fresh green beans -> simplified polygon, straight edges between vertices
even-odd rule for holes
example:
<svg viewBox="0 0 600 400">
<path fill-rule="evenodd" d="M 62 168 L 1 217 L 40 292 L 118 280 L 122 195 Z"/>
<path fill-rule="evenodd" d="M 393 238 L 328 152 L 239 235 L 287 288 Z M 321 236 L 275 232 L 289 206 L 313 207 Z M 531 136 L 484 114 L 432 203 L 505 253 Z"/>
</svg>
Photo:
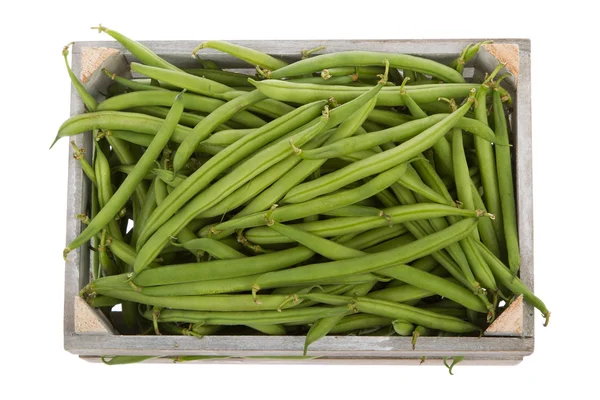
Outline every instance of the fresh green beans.
<svg viewBox="0 0 600 400">
<path fill-rule="evenodd" d="M 141 236 L 140 244 L 147 240 L 151 235 L 187 202 L 203 189 L 219 174 L 253 152 L 291 131 L 307 123 L 318 115 L 326 102 L 318 102 L 299 108 L 295 111 L 273 121 L 234 143 L 204 164 L 170 194 L 164 203 L 159 206 L 149 218 Z"/>
<path fill-rule="evenodd" d="M 475 92 L 471 92 L 469 100 L 455 112 L 451 114 L 436 124 L 428 128 L 419 135 L 394 148 L 353 163 L 346 167 L 308 183 L 302 184 L 289 191 L 283 201 L 290 202 L 302 202 L 342 187 L 347 184 L 370 175 L 384 171 L 391 166 L 407 161 L 419 154 L 424 150 L 430 147 L 451 128 L 457 123 L 470 107 L 473 101 Z"/>
<path fill-rule="evenodd" d="M 153 141 L 137 164 L 135 169 L 129 174 L 123 183 L 102 209 L 81 234 L 68 245 L 63 252 L 64 258 L 71 251 L 77 248 L 86 242 L 108 224 L 120 210 L 134 191 L 137 186 L 154 164 L 154 162 L 165 146 L 173 133 L 181 112 L 183 111 L 183 102 L 179 96 L 175 101 L 170 113 L 165 120 L 165 122 L 156 135 Z"/>
<path fill-rule="evenodd" d="M 91 278 L 79 296 L 104 312 L 120 303 L 126 328 L 118 334 L 207 336 L 211 335 L 306 335 L 303 352 L 326 335 L 406 336 L 414 346 L 419 336 L 478 336 L 505 307 L 497 303 L 521 295 L 549 318 L 547 307 L 517 276 L 520 260 L 511 146 L 503 102 L 511 98 L 495 78 L 502 64 L 481 82 L 463 76 L 463 64 L 476 55 L 481 43 L 467 47 L 451 65 L 409 55 L 358 50 L 311 55 L 323 47 L 299 52 L 267 54 L 260 50 L 220 41 L 204 42 L 192 52 L 203 69 L 190 69 L 177 57 L 170 58 L 119 33 L 100 27 L 124 46 L 135 78 L 127 79 L 104 70 L 110 87 L 88 92 L 67 63 L 68 47 L 62 50 L 67 71 L 86 111 L 64 121 L 53 140 L 93 132 L 92 165 L 86 163 L 81 148 L 72 146 L 87 178 L 83 183 L 93 198 L 83 199 L 77 216 L 85 226 L 64 252 L 89 243 L 92 249 Z M 256 67 L 256 77 L 230 71 L 246 63 Z M 207 59 L 215 50 L 227 53 L 218 64 Z M 115 358 L 107 363 L 133 362 L 142 358 Z"/>
<path fill-rule="evenodd" d="M 345 235 L 354 232 L 358 233 L 377 228 L 400 224 L 406 221 L 433 218 L 449 215 L 454 215 L 466 217 L 475 217 L 483 214 L 478 211 L 466 210 L 448 206 L 429 203 L 400 206 L 381 210 L 380 215 L 372 217 L 343 217 L 305 223 L 295 224 L 291 226 L 321 237 L 329 237 Z M 284 243 L 289 243 L 294 241 L 266 227 L 249 229 L 245 234 L 248 239 L 257 244 Z"/>
<path fill-rule="evenodd" d="M 370 272 L 387 267 L 408 262 L 432 253 L 445 247 L 449 244 L 455 242 L 468 235 L 476 225 L 476 219 L 466 219 L 451 226 L 443 231 L 434 233 L 400 248 L 350 259 L 319 264 L 315 264 L 298 267 L 289 270 L 267 273 L 258 278 L 253 286 L 254 296 L 260 289 L 286 285 L 300 284 L 317 279 L 324 279 L 360 273 Z"/>
</svg>

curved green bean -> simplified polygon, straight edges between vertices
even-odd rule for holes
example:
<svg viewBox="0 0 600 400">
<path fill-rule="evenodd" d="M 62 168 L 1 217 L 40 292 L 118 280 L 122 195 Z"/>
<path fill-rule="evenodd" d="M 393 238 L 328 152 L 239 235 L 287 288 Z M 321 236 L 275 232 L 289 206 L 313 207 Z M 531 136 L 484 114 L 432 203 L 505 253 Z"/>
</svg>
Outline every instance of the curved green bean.
<svg viewBox="0 0 600 400">
<path fill-rule="evenodd" d="M 99 25 L 98 27 L 94 27 L 91 29 L 96 29 L 100 32 L 106 33 L 115 39 L 143 63 L 153 66 L 170 70 L 180 71 L 180 69 L 160 57 L 147 47 L 111 29 Z"/>
<path fill-rule="evenodd" d="M 379 52 L 357 51 L 346 51 L 320 55 L 302 60 L 296 62 L 287 66 L 280 67 L 270 73 L 270 78 L 275 79 L 280 79 L 286 77 L 297 76 L 320 71 L 327 68 L 351 66 L 361 67 L 364 66 L 384 66 L 385 60 L 389 61 L 389 66 L 393 68 L 404 69 L 408 69 L 436 77 L 449 82 L 464 82 L 464 76 L 451 68 L 432 60 L 404 54 Z"/>
<path fill-rule="evenodd" d="M 257 66 L 271 70 L 275 70 L 287 66 L 287 63 L 262 52 L 256 50 L 226 42 L 213 40 L 211 41 L 207 41 L 199 45 L 192 51 L 192 56 L 202 49 L 207 48 L 215 49 L 226 53 L 245 61 L 254 66 Z"/>
</svg>

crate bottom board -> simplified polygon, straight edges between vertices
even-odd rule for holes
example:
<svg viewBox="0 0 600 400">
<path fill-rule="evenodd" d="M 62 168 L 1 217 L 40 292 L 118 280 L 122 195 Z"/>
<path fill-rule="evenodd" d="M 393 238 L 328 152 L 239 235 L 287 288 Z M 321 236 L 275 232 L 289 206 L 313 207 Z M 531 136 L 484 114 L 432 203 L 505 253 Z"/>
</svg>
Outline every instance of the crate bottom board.
<svg viewBox="0 0 600 400">
<path fill-rule="evenodd" d="M 234 359 L 205 360 L 209 362 L 260 362 L 264 361 L 332 363 L 343 363 L 348 360 L 359 364 L 363 361 L 368 364 L 406 362 L 410 365 L 424 357 L 441 360 L 445 357 L 463 356 L 468 360 L 490 365 L 502 361 L 513 365 L 534 352 L 534 339 L 530 337 L 517 337 L 513 338 L 501 337 L 420 337 L 416 349 L 412 349 L 411 338 L 403 337 L 328 336 L 313 344 L 307 355 L 319 358 L 308 360 L 263 360 L 243 357 L 262 357 L 301 356 L 304 342 L 304 336 L 261 337 L 257 336 L 206 336 L 200 339 L 193 337 L 163 335 L 146 337 L 111 335 L 76 334 L 65 337 L 65 349 L 83 358 L 90 357 L 125 355 L 168 357 L 202 355 L 228 356 Z"/>
</svg>

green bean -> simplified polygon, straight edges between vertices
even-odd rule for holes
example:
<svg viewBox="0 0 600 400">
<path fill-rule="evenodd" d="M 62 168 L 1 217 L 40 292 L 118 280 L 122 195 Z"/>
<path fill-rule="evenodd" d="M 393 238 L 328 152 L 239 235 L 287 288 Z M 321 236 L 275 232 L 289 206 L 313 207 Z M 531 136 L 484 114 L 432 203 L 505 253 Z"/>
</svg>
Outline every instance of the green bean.
<svg viewBox="0 0 600 400">
<path fill-rule="evenodd" d="M 130 143 L 139 145 L 145 147 L 149 146 L 154 136 L 141 133 L 128 131 L 116 130 L 114 131 L 108 131 L 108 135 Z M 215 155 L 224 150 L 226 146 L 222 146 L 200 143 L 195 150 L 195 152 Z M 183 143 L 184 138 L 179 135 L 174 135 L 171 139 L 172 142 L 177 143 Z"/>
<path fill-rule="evenodd" d="M 409 189 L 419 195 L 423 197 L 436 203 L 450 205 L 448 204 L 454 205 L 454 203 L 449 201 L 443 196 L 432 189 L 423 182 L 418 174 L 410 164 L 405 174 L 399 178 L 398 183 Z M 475 209 L 472 206 L 471 209 Z"/>
<path fill-rule="evenodd" d="M 118 111 L 103 111 L 75 115 L 67 120 L 61 126 L 51 147 L 62 137 L 71 136 L 75 135 L 99 128 L 106 130 L 117 130 L 132 131 L 149 135 L 155 135 L 165 120 L 143 114 Z M 178 124 L 175 128 L 174 137 L 182 141 L 192 129 Z"/>
<path fill-rule="evenodd" d="M 178 322 L 201 323 L 212 325 L 268 325 L 288 323 L 292 322 L 306 324 L 327 316 L 337 315 L 347 312 L 348 307 L 311 307 L 305 308 L 277 311 L 258 311 L 236 312 L 210 312 L 179 310 L 163 310 L 158 318 L 159 322 Z M 152 319 L 151 311 L 146 311 L 143 316 L 149 319 Z"/>
<path fill-rule="evenodd" d="M 106 244 L 108 246 L 115 257 L 121 260 L 126 264 L 131 265 L 133 264 L 136 256 L 135 249 L 128 244 L 122 239 L 114 237 L 109 237 Z M 156 267 L 159 265 L 153 263 L 151 267 Z"/>
<path fill-rule="evenodd" d="M 277 295 L 261 296 L 261 303 L 255 303 L 251 295 L 247 294 L 229 295 L 184 296 L 150 296 L 136 291 L 130 287 L 126 289 L 96 288 L 96 293 L 137 303 L 151 305 L 162 308 L 202 311 L 247 311 L 276 310 L 280 309 L 282 304 L 286 299 L 286 295 Z M 285 308 L 293 307 L 295 303 L 288 303 L 282 306 Z M 299 302 L 304 301 L 300 298 Z"/>
<path fill-rule="evenodd" d="M 333 78 L 327 80 L 323 80 L 322 78 L 313 76 L 309 77 L 297 78 L 288 80 L 295 83 L 307 83 L 325 85 L 347 85 L 356 82 L 356 76 L 350 75 L 345 76 L 337 76 Z M 249 81 L 248 83 L 253 87 L 254 87 Z"/>
<path fill-rule="evenodd" d="M 140 244 L 142 244 L 187 202 L 209 185 L 212 180 L 225 170 L 253 152 L 294 129 L 305 124 L 317 116 L 324 105 L 324 101 L 299 108 L 293 112 L 275 120 L 237 141 L 215 156 L 210 159 L 191 175 L 171 193 L 163 204 L 150 216 L 142 234 Z"/>
<path fill-rule="evenodd" d="M 184 248 L 187 250 L 194 252 L 206 252 L 218 259 L 226 259 L 243 258 L 247 256 L 216 240 L 207 238 L 199 238 L 193 240 L 184 242 L 180 244 L 172 243 L 173 245 Z"/>
<path fill-rule="evenodd" d="M 359 246 L 367 253 L 375 253 L 390 250 L 400 246 L 403 246 L 414 241 L 415 239 L 413 235 L 409 233 L 406 233 L 393 238 L 369 247 Z"/>
<path fill-rule="evenodd" d="M 139 91 L 124 94 L 106 99 L 98 105 L 97 111 L 118 111 L 136 107 L 159 106 L 171 106 L 178 93 L 173 91 Z M 212 98 L 188 93 L 184 93 L 183 98 L 184 108 L 190 110 L 211 113 L 226 104 L 223 101 Z M 229 116 L 233 121 L 238 122 L 250 128 L 256 128 L 264 125 L 265 121 L 242 109 L 237 110 L 239 111 Z M 222 120 L 217 126 L 226 121 Z"/>
<path fill-rule="evenodd" d="M 327 279 L 335 277 L 375 271 L 387 267 L 412 261 L 439 250 L 459 240 L 469 234 L 476 225 L 476 219 L 465 219 L 440 232 L 437 232 L 417 240 L 401 248 L 340 261 L 300 266 L 289 270 L 266 273 L 257 279 L 252 289 L 254 296 L 261 289 L 270 288 L 282 285 L 292 285 L 305 283 L 310 280 Z"/>
<path fill-rule="evenodd" d="M 384 214 L 382 210 L 372 207 L 368 206 L 356 205 L 351 205 L 343 207 L 333 210 L 320 212 L 320 214 L 325 216 L 340 217 L 371 217 L 375 216 L 380 217 Z"/>
<path fill-rule="evenodd" d="M 155 160 L 167 143 L 173 133 L 179 117 L 178 113 L 183 112 L 183 105 L 180 97 L 178 97 L 173 105 L 172 110 L 152 142 L 136 165 L 135 169 L 129 174 L 123 183 L 106 204 L 99 212 L 95 219 L 87 226 L 83 232 L 66 247 L 63 253 L 64 258 L 73 249 L 77 248 L 87 241 L 109 223 L 124 205 L 153 164 Z"/>
<path fill-rule="evenodd" d="M 360 250 L 368 248 L 390 239 L 398 237 L 405 234 L 407 231 L 404 225 L 398 224 L 391 226 L 383 226 L 379 228 L 372 229 L 354 236 L 349 239 L 345 239 L 343 236 L 336 239 L 336 241 L 344 244 L 345 246 Z"/>
<path fill-rule="evenodd" d="M 390 268 L 379 270 L 377 274 L 382 274 L 405 282 L 411 285 L 425 289 L 449 299 L 453 300 L 462 305 L 477 312 L 485 313 L 489 312 L 487 306 L 471 291 L 459 285 L 424 271 L 419 270 L 407 265 L 397 265 Z"/>
<path fill-rule="evenodd" d="M 159 326 L 161 332 L 165 332 L 171 335 L 175 335 L 194 336 L 200 338 L 205 335 L 211 335 L 217 332 L 222 328 L 218 326 L 204 326 L 189 328 L 184 328 L 180 327 L 174 323 L 160 323 Z"/>
<path fill-rule="evenodd" d="M 71 145 L 74 149 L 73 158 L 78 160 L 84 173 L 92 183 L 95 187 L 97 184 L 95 172 L 91 165 L 85 159 L 85 154 L 84 156 L 85 150 L 83 149 L 79 149 L 76 144 L 75 141 L 71 141 Z"/>
<path fill-rule="evenodd" d="M 252 77 L 249 75 L 226 71 L 210 69 L 190 68 L 192 69 L 184 69 L 185 72 L 194 75 L 207 78 L 222 84 L 233 87 L 253 87 L 247 80 Z"/>
<path fill-rule="evenodd" d="M 385 60 L 389 61 L 390 68 L 409 69 L 438 77 L 449 82 L 465 82 L 461 74 L 444 65 L 434 61 L 418 57 L 403 54 L 393 53 L 358 51 L 346 51 L 321 55 L 299 61 L 284 67 L 280 67 L 270 73 L 270 78 L 279 79 L 286 77 L 295 76 L 321 71 L 326 68 L 353 66 L 359 67 L 368 66 L 380 66 L 384 65 Z"/>
<path fill-rule="evenodd" d="M 200 50 L 206 48 L 212 48 L 229 54 L 235 57 L 245 61 L 254 66 L 257 66 L 271 70 L 275 70 L 289 65 L 283 61 L 256 50 L 241 46 L 226 42 L 212 40 L 214 41 L 207 41 L 199 45 L 192 51 L 192 55 L 194 55 Z"/>
<path fill-rule="evenodd" d="M 409 284 L 403 284 L 400 286 L 389 287 L 369 293 L 368 296 L 375 299 L 381 299 L 401 303 L 408 302 L 425 298 L 436 295 L 432 292 Z M 395 282 L 402 282 L 400 281 L 392 281 Z"/>
<path fill-rule="evenodd" d="M 383 326 L 389 326 L 393 321 L 389 318 L 381 317 L 369 314 L 364 314 L 360 313 L 358 314 L 353 314 L 345 316 L 328 332 L 331 334 L 341 334 L 359 330 L 368 329 Z"/>
<path fill-rule="evenodd" d="M 494 151 L 490 143 L 475 138 L 475 146 L 478 164 L 484 191 L 484 200 L 487 210 L 496 216 L 493 226 L 501 254 L 505 252 L 506 245 L 505 240 L 503 219 L 500 198 Z M 487 80 L 482 85 L 478 93 L 476 106 L 474 108 L 476 119 L 484 123 L 488 121 L 487 116 L 486 97 L 489 87 Z M 489 77 L 490 80 L 499 71 L 498 67 Z M 501 63 L 499 67 L 503 66 Z"/>
<path fill-rule="evenodd" d="M 118 304 L 121 304 L 121 300 L 114 298 L 106 296 L 97 296 L 95 297 L 91 297 L 86 299 L 86 301 L 91 307 L 98 308 L 109 307 L 111 308 Z"/>
<path fill-rule="evenodd" d="M 136 91 L 160 90 L 164 91 L 169 90 L 162 87 L 148 84 L 138 81 L 125 78 L 109 71 L 105 68 L 103 68 L 102 71 L 106 75 L 112 80 L 128 89 Z"/>
<path fill-rule="evenodd" d="M 245 292 L 251 290 L 252 284 L 259 275 L 258 274 L 240 277 L 205 280 L 185 283 L 173 284 L 165 284 L 156 286 L 142 287 L 139 292 L 152 296 L 176 296 L 209 295 L 241 292 Z"/>
<path fill-rule="evenodd" d="M 392 320 L 392 325 L 395 333 L 396 333 L 400 336 L 410 336 L 414 330 L 414 325 L 409 322 L 403 320 L 399 320 L 397 319 L 393 321 Z"/>
<path fill-rule="evenodd" d="M 390 224 L 397 225 L 407 221 L 419 219 L 426 219 L 448 215 L 456 215 L 466 217 L 474 217 L 482 214 L 477 211 L 471 211 L 443 205 L 424 203 L 387 208 L 380 211 L 380 215 L 373 217 L 343 217 L 314 222 L 289 225 L 295 228 L 300 229 L 320 237 L 326 237 L 339 236 L 355 232 L 363 232 L 378 228 L 387 228 Z M 284 235 L 278 234 L 267 227 L 259 227 L 248 230 L 245 234 L 248 239 L 257 244 L 284 243 L 290 243 L 290 240 L 286 240 Z M 401 232 L 406 230 L 395 231 Z"/>
<path fill-rule="evenodd" d="M 173 265 L 145 270 L 136 275 L 133 280 L 135 284 L 143 287 L 179 283 L 239 277 L 286 268 L 308 259 L 314 255 L 312 251 L 303 247 L 297 247 L 272 253 L 262 254 L 246 258 L 226 260 L 216 260 L 207 262 Z"/>
<path fill-rule="evenodd" d="M 313 101 L 333 98 L 339 103 L 345 103 L 352 100 L 368 91 L 372 86 L 361 87 L 338 85 L 326 85 L 283 81 L 272 79 L 257 81 L 250 79 L 249 81 L 260 91 L 272 99 L 299 104 L 305 104 Z M 457 98 L 465 98 L 469 96 L 470 90 L 476 88 L 478 84 L 464 83 L 453 83 L 455 84 L 414 86 L 406 89 L 416 103 L 427 103 L 435 101 L 440 97 Z M 397 87 L 386 86 L 382 90 L 377 100 L 377 106 L 388 106 L 393 107 L 405 105 Z"/>
<path fill-rule="evenodd" d="M 224 222 L 215 227 L 216 231 L 224 231 L 235 229 L 243 229 L 258 226 L 267 225 L 272 222 L 284 222 L 316 214 L 322 211 L 331 210 L 353 204 L 360 200 L 368 198 L 392 184 L 406 169 L 407 164 L 400 164 L 400 165 L 382 173 L 369 182 L 357 188 L 328 195 L 301 203 L 289 205 L 274 209 L 266 214 L 264 213 L 257 213 Z"/>
<path fill-rule="evenodd" d="M 415 350 L 416 346 L 416 342 L 419 336 L 431 336 L 434 331 L 429 329 L 422 326 L 416 326 L 412 334 L 412 337 L 411 342 L 413 350 Z"/>
<path fill-rule="evenodd" d="M 91 29 L 96 29 L 100 32 L 106 33 L 123 45 L 129 52 L 143 63 L 153 66 L 170 70 L 180 71 L 180 69 L 161 58 L 145 46 L 111 29 L 99 25 L 98 27 L 94 27 Z"/>
<path fill-rule="evenodd" d="M 71 81 L 73 85 L 77 91 L 83 102 L 88 111 L 94 111 L 98 105 L 97 100 L 90 94 L 87 91 L 83 85 L 75 75 L 72 70 L 70 66 L 67 58 L 69 53 L 68 48 L 74 43 L 70 43 L 64 47 L 62 53 L 69 76 Z"/>
<path fill-rule="evenodd" d="M 458 318 L 444 315 L 427 310 L 417 308 L 412 306 L 381 300 L 359 297 L 354 300 L 352 304 L 353 308 L 360 312 L 367 313 L 384 317 L 401 320 L 433 329 L 439 329 L 444 331 L 460 333 L 467 333 L 475 331 L 480 331 L 480 328 L 468 322 L 463 321 Z"/>
<path fill-rule="evenodd" d="M 488 219 L 487 221 L 480 221 L 478 228 L 481 237 L 481 241 L 496 255 L 500 255 L 500 250 L 496 235 L 493 226 L 492 220 Z M 482 209 L 486 209 L 485 205 L 479 193 L 472 180 L 471 185 L 471 190 L 473 198 L 474 204 L 477 208 Z"/>
<path fill-rule="evenodd" d="M 177 149 L 173 161 L 173 167 L 176 172 L 184 167 L 187 162 L 200 142 L 208 138 L 217 126 L 231 118 L 251 105 L 266 98 L 263 94 L 256 90 L 238 97 L 228 102 L 212 112 L 194 128 Z M 256 127 L 263 126 L 265 123 L 261 119 L 261 124 L 248 127 Z"/>
<path fill-rule="evenodd" d="M 147 107 L 136 107 L 128 108 L 127 111 L 132 112 L 139 113 L 164 119 L 168 113 L 169 109 L 165 107 L 155 106 L 149 106 Z M 188 128 L 192 128 L 205 118 L 205 115 L 199 115 L 205 113 L 196 112 L 192 113 L 188 112 L 183 112 L 180 118 L 179 124 Z M 222 124 L 214 130 L 217 131 L 228 130 L 237 129 L 243 125 L 230 121 L 226 124 Z M 182 141 L 183 137 L 181 137 Z"/>
<path fill-rule="evenodd" d="M 137 356 L 130 355 L 126 356 L 113 356 L 111 357 L 101 356 L 101 360 L 103 364 L 110 365 L 123 365 L 137 363 L 149 360 L 156 359 L 160 358 L 160 356 Z M 111 358 L 108 361 L 107 358 Z"/>
<path fill-rule="evenodd" d="M 245 326 L 247 326 L 251 328 L 267 335 L 275 336 L 279 336 L 286 335 L 287 332 L 283 326 L 275 324 L 271 325 L 251 325 L 249 324 Z"/>
<path fill-rule="evenodd" d="M 226 146 L 234 143 L 238 140 L 254 132 L 254 129 L 230 129 L 217 132 L 213 134 L 207 139 L 200 143 L 203 143 L 201 144 Z"/>
<path fill-rule="evenodd" d="M 149 64 L 144 65 L 133 61 L 130 65 L 133 72 L 139 73 L 162 82 L 165 82 L 180 88 L 209 97 L 225 100 L 224 93 L 232 91 L 230 87 L 211 80 L 206 78 L 195 76 L 184 72 L 180 70 L 176 71 L 154 67 Z"/>
<path fill-rule="evenodd" d="M 119 269 L 112 259 L 109 256 L 106 250 L 106 230 L 103 230 L 101 236 L 99 244 L 97 248 L 99 260 L 100 265 L 104 274 L 104 275 L 108 276 L 115 275 L 119 273 Z"/>
<path fill-rule="evenodd" d="M 216 71 L 222 71 L 222 68 L 215 62 L 211 60 L 207 59 L 202 59 L 197 55 L 199 54 L 194 54 L 193 57 L 194 58 L 199 62 L 203 68 Z"/>
<path fill-rule="evenodd" d="M 520 267 L 520 254 L 518 236 L 515 199 L 509 137 L 508 138 L 507 124 L 499 92 L 494 89 L 493 94 L 494 122 L 497 140 L 495 144 L 496 166 L 499 188 L 499 193 L 503 217 L 504 231 L 506 245 L 508 256 L 508 263 L 512 274 L 516 275 Z"/>
<path fill-rule="evenodd" d="M 450 65 L 450 67 L 455 69 L 462 74 L 464 69 L 464 65 L 474 57 L 477 53 L 482 45 L 492 43 L 492 41 L 483 41 L 473 44 L 467 45 L 458 58 L 453 61 Z"/>
<path fill-rule="evenodd" d="M 376 77 L 380 74 L 384 74 L 384 68 L 380 67 L 358 66 L 359 67 L 350 66 L 348 67 L 339 67 L 324 69 L 321 71 L 320 75 L 323 80 L 328 80 L 332 77 L 336 77 L 348 75 L 356 75 L 357 80 L 361 75 L 365 75 L 369 76 Z"/>
<path fill-rule="evenodd" d="M 522 294 L 526 301 L 542 312 L 545 319 L 544 326 L 547 326 L 550 317 L 550 313 L 542 300 L 535 296 L 520 279 L 512 274 L 509 268 L 504 265 L 495 255 L 480 242 L 474 242 L 481 254 L 488 264 L 496 278 L 507 288 L 515 294 Z"/>
<path fill-rule="evenodd" d="M 100 146 L 97 146 L 94 153 L 95 159 L 94 166 L 97 179 L 97 186 L 98 190 L 97 195 L 99 208 L 98 213 L 104 208 L 113 195 L 113 191 L 111 182 L 110 169 L 108 161 L 103 151 Z M 116 221 L 112 217 L 105 225 L 110 235 L 119 239 L 122 240 L 122 235 L 120 230 Z"/>
<path fill-rule="evenodd" d="M 403 114 L 393 111 L 383 109 L 379 109 L 375 108 L 368 116 L 368 120 L 374 123 L 380 124 L 388 127 L 392 127 L 400 125 L 415 119 L 410 115 Z"/>
<path fill-rule="evenodd" d="M 345 139 L 317 149 L 300 153 L 302 158 L 310 159 L 333 158 L 353 153 L 357 151 L 370 149 L 375 146 L 390 142 L 404 142 L 415 137 L 425 130 L 433 126 L 446 118 L 450 114 L 437 114 L 432 116 L 407 122 L 401 125 L 396 126 L 383 130 L 369 133 Z M 461 118 L 455 126 L 466 130 L 491 142 L 495 140 L 495 136 L 492 130 L 485 125 L 477 121 L 466 118 Z"/>
</svg>

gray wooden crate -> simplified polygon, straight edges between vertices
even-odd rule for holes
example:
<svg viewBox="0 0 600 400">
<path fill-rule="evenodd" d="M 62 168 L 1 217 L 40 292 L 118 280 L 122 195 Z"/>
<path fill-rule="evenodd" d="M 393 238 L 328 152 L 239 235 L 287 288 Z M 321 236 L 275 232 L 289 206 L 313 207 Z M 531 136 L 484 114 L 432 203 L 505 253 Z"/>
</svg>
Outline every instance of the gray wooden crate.
<svg viewBox="0 0 600 400">
<path fill-rule="evenodd" d="M 66 350 L 87 360 L 97 360 L 101 356 L 130 355 L 149 355 L 167 357 L 182 355 L 226 355 L 234 358 L 200 362 L 270 362 L 269 360 L 244 358 L 250 356 L 297 356 L 302 354 L 304 337 L 238 336 L 208 336 L 201 339 L 178 336 L 129 336 L 116 334 L 106 319 L 78 298 L 78 292 L 89 280 L 89 249 L 84 245 L 70 254 L 65 266 L 64 320 L 64 346 Z M 351 364 L 418 364 L 423 356 L 431 363 L 440 363 L 443 357 L 465 356 L 465 363 L 492 365 L 516 365 L 534 350 L 534 328 L 533 307 L 520 301 L 514 303 L 481 338 L 420 337 L 416 351 L 412 349 L 409 337 L 375 337 L 327 336 L 311 346 L 310 354 L 319 358 L 292 362 Z M 521 255 L 522 263 L 519 277 L 533 290 L 533 226 L 530 70 L 530 41 L 526 39 L 500 39 L 483 47 L 478 54 L 465 68 L 466 76 L 482 76 L 493 69 L 501 59 L 513 76 L 505 80 L 514 100 L 511 120 L 515 157 L 515 171 Z M 464 47 L 478 39 L 463 40 L 397 40 L 301 41 L 240 41 L 236 43 L 260 50 L 289 61 L 299 59 L 301 50 L 325 45 L 324 53 L 351 50 L 366 50 L 404 53 L 422 56 L 447 63 L 456 58 Z M 99 69 L 105 66 L 111 71 L 124 76 L 129 74 L 128 63 L 136 59 L 114 41 L 78 42 L 74 44 L 72 66 L 76 75 L 82 77 L 91 93 L 99 96 L 111 81 Z M 69 150 L 66 243 L 70 242 L 82 231 L 81 223 L 73 216 L 86 211 L 89 202 L 90 186 Z M 197 62 L 190 57 L 191 51 L 199 41 L 156 41 L 143 43 L 171 63 L 181 67 L 197 66 Z M 252 67 L 225 54 L 207 49 L 198 53 L 229 69 L 248 69 Z M 71 115 L 84 112 L 84 105 L 73 88 L 71 99 Z M 78 145 L 91 150 L 94 143 L 89 133 L 74 138 Z"/>
</svg>

